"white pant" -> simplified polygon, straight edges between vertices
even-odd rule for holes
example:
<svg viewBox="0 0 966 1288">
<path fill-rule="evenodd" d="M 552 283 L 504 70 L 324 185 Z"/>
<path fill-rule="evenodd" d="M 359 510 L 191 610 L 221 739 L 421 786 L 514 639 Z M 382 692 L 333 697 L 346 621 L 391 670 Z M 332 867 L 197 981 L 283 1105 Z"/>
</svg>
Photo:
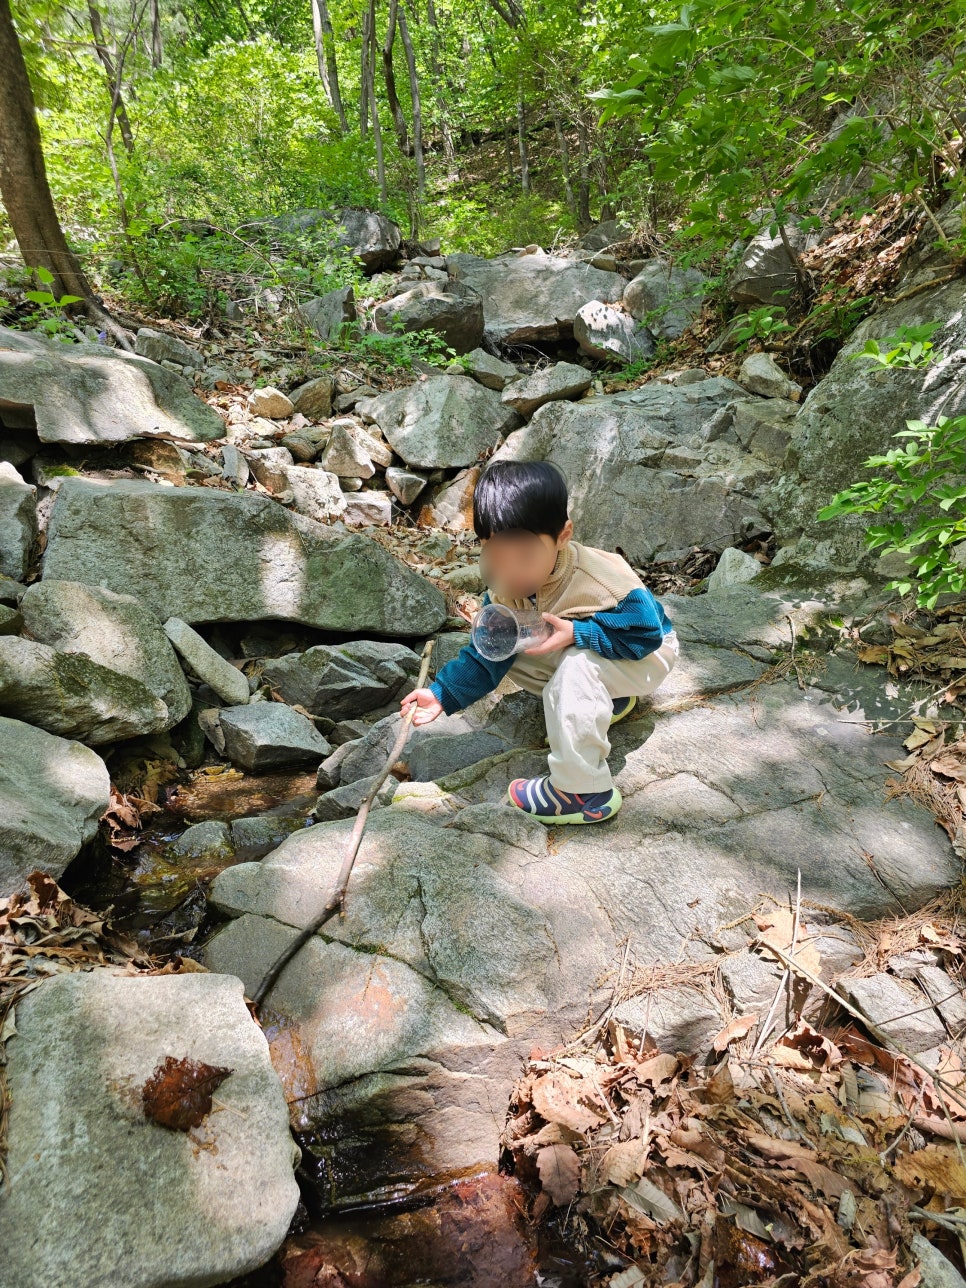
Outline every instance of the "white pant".
<svg viewBox="0 0 966 1288">
<path fill-rule="evenodd" d="M 573 646 L 557 652 L 535 656 L 525 653 L 517 654 L 508 675 L 520 688 L 543 696 L 550 751 L 548 762 L 552 784 L 562 791 L 584 793 L 607 791 L 614 785 L 607 762 L 610 749 L 608 727 L 613 714 L 612 699 L 651 694 L 673 669 L 678 657 L 678 639 L 672 630 L 658 649 L 639 660 L 610 660 L 588 649 Z"/>
</svg>

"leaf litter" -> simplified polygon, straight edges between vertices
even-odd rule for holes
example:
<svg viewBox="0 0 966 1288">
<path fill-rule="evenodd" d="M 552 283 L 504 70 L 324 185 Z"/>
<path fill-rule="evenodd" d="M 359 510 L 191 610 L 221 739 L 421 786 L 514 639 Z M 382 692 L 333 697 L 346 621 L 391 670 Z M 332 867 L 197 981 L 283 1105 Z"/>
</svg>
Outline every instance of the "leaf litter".
<svg viewBox="0 0 966 1288">
<path fill-rule="evenodd" d="M 502 1139 L 504 1169 L 515 1173 L 530 1193 L 530 1221 L 552 1225 L 601 1268 L 593 1283 L 618 1288 L 660 1284 L 683 1288 L 741 1288 L 753 1284 L 832 1288 L 914 1288 L 924 1281 L 913 1242 L 921 1236 L 961 1270 L 966 1246 L 966 1053 L 957 1035 L 935 1052 L 934 1069 L 905 1054 L 845 1008 L 835 987 L 824 983 L 819 949 L 802 932 L 800 892 L 794 908 L 764 905 L 750 912 L 757 930 L 752 946 L 761 957 L 791 965 L 777 987 L 798 1005 L 773 1028 L 768 1014 L 731 1015 L 714 1038 L 706 1064 L 683 1052 L 660 1051 L 647 1033 L 631 1032 L 613 1017 L 618 1002 L 643 991 L 681 985 L 688 972 L 672 967 L 628 970 L 626 949 L 609 1008 L 573 1043 L 548 1053 L 535 1048 L 514 1090 Z M 866 953 L 849 974 L 875 974 L 899 953 L 929 950 L 959 979 L 966 939 L 966 908 L 961 887 L 935 900 L 912 916 L 862 923 L 838 913 Z M 709 984 L 705 971 L 692 973 L 692 984 Z"/>
</svg>

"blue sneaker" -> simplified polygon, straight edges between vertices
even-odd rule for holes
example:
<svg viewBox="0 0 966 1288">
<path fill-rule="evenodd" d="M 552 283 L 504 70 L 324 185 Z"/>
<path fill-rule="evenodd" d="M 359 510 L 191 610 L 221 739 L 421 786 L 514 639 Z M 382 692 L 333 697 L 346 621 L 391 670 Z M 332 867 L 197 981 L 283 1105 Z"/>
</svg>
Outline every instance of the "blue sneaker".
<svg viewBox="0 0 966 1288">
<path fill-rule="evenodd" d="M 563 792 L 552 785 L 549 774 L 530 779 L 515 779 L 508 787 L 508 798 L 511 804 L 545 824 L 586 824 L 604 821 L 613 817 L 621 807 L 622 797 L 616 787 L 604 792 L 580 794 Z"/>
<path fill-rule="evenodd" d="M 612 726 L 626 717 L 635 709 L 637 702 L 637 698 L 633 696 L 617 698 L 613 700 L 613 714 L 609 722 Z"/>
</svg>

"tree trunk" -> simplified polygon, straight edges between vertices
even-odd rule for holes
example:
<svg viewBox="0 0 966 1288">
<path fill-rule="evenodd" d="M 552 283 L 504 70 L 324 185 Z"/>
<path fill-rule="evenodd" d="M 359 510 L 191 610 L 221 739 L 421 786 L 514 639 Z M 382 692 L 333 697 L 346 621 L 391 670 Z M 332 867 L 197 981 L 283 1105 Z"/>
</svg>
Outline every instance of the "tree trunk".
<svg viewBox="0 0 966 1288">
<path fill-rule="evenodd" d="M 398 13 L 399 28 L 407 63 L 413 114 L 413 124 L 414 154 L 417 172 L 417 195 L 422 198 L 425 192 L 425 163 L 423 145 L 421 99 L 414 52 L 405 12 L 401 10 Z"/>
<path fill-rule="evenodd" d="M 100 13 L 93 1 L 89 0 L 88 9 L 95 50 L 107 76 L 108 87 L 111 94 L 113 115 L 117 121 L 125 148 L 129 155 L 134 153 L 134 140 L 122 93 L 121 78 L 121 69 L 115 63 L 108 46 Z"/>
<path fill-rule="evenodd" d="M 576 216 L 577 211 L 575 197 L 571 179 L 569 146 L 560 116 L 556 113 L 553 119 L 560 157 L 563 183 L 567 206 L 572 215 Z"/>
<path fill-rule="evenodd" d="M 150 0 L 151 34 L 151 44 L 150 51 L 152 68 L 156 69 L 162 66 L 163 51 L 160 18 L 160 0 Z"/>
<path fill-rule="evenodd" d="M 375 88 L 375 66 L 378 41 L 376 31 L 375 0 L 369 0 L 367 12 L 367 29 L 368 39 L 364 40 L 363 57 L 366 94 L 371 115 L 378 181 L 381 201 L 385 204 L 388 200 L 383 144 Z"/>
<path fill-rule="evenodd" d="M 520 176 L 521 188 L 524 193 L 530 193 L 529 159 L 526 138 L 525 109 L 522 98 L 518 101 L 517 120 L 517 129 L 521 171 Z"/>
<path fill-rule="evenodd" d="M 404 155 L 408 155 L 408 133 L 406 121 L 398 98 L 393 63 L 393 51 L 397 22 L 398 0 L 391 0 L 386 38 L 382 50 L 383 73 L 388 103 L 392 117 L 399 148 Z"/>
<path fill-rule="evenodd" d="M 326 0 L 313 0 L 313 26 L 320 76 L 327 99 L 339 120 L 341 130 L 343 134 L 349 133 L 349 125 L 341 96 L 338 69 L 335 53 L 334 34 L 331 19 Z"/>
<path fill-rule="evenodd" d="M 587 132 L 584 123 L 578 123 L 579 182 L 578 189 L 577 214 L 578 228 L 583 232 L 592 225 L 589 206 L 590 194 L 590 168 Z"/>
<path fill-rule="evenodd" d="M 440 32 L 433 0 L 426 0 L 427 22 L 431 30 L 430 59 L 430 68 L 436 93 L 435 97 L 439 106 L 440 128 L 443 139 L 443 150 L 448 166 L 448 178 L 455 181 L 459 176 L 455 150 L 449 118 L 449 111 L 442 67 L 440 63 Z"/>
<path fill-rule="evenodd" d="M 84 298 L 93 297 L 93 291 L 76 258 L 69 248 L 55 211 L 47 177 L 31 88 L 8 0 L 0 0 L 0 194 L 25 264 L 31 268 L 43 266 L 55 277 L 49 288 L 56 297 L 71 294 Z"/>
</svg>

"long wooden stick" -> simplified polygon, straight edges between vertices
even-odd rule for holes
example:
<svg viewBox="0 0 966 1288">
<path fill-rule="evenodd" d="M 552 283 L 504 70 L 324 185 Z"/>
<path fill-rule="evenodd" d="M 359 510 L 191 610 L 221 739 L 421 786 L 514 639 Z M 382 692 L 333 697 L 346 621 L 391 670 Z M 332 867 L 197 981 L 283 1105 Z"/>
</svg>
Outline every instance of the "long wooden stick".
<svg viewBox="0 0 966 1288">
<path fill-rule="evenodd" d="M 404 749 L 417 707 L 413 704 L 403 721 L 394 744 L 384 765 L 359 809 L 349 839 L 334 893 L 321 912 L 286 948 L 266 973 L 252 999 L 256 1012 L 287 965 L 300 950 L 338 910 L 341 916 L 345 916 L 345 897 L 349 879 L 361 842 L 371 807 L 391 770 Z M 431 655 L 435 641 L 431 638 L 424 647 L 416 687 L 422 689 L 428 676 Z"/>
</svg>

